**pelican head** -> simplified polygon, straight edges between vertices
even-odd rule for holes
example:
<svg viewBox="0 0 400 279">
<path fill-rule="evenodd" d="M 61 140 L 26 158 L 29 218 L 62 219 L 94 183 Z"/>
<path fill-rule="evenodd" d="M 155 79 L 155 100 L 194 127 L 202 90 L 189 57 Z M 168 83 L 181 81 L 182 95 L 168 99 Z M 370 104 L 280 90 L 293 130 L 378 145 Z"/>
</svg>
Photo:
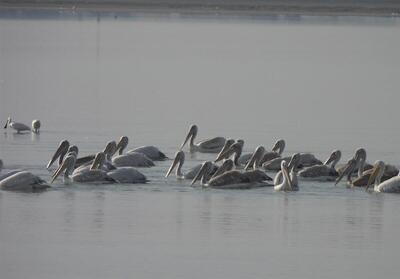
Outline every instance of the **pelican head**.
<svg viewBox="0 0 400 279">
<path fill-rule="evenodd" d="M 363 148 L 358 148 L 356 151 L 354 158 L 357 162 L 358 171 L 358 175 L 359 177 L 362 176 L 362 172 L 363 173 L 366 160 L 367 154 L 366 155 L 366 150 Z"/>
<path fill-rule="evenodd" d="M 105 161 L 105 157 L 106 157 L 104 153 L 105 152 L 100 152 L 98 153 L 97 153 L 93 162 L 90 168 L 92 170 L 97 169 L 101 169 L 101 168 Z"/>
<path fill-rule="evenodd" d="M 233 139 L 227 139 L 225 142 L 225 143 L 222 149 L 217 156 L 214 162 L 217 162 L 223 159 L 222 154 L 223 154 L 234 144 L 235 140 Z"/>
<path fill-rule="evenodd" d="M 251 169 L 253 166 L 253 169 L 257 169 L 259 166 L 265 152 L 265 148 L 262 146 L 258 146 L 255 150 L 250 159 L 246 165 L 244 169 L 247 170 Z"/>
<path fill-rule="evenodd" d="M 339 150 L 334 150 L 331 154 L 329 158 L 325 161 L 324 165 L 328 166 L 328 165 L 332 163 L 332 168 L 334 168 L 337 163 L 341 158 L 341 151 Z"/>
<path fill-rule="evenodd" d="M 381 181 L 381 179 L 384 173 L 385 167 L 385 165 L 383 161 L 378 160 L 375 163 L 371 174 L 366 187 L 366 191 L 368 191 L 369 188 L 372 183 L 375 182 L 375 185 L 379 185 Z"/>
<path fill-rule="evenodd" d="M 233 161 L 230 159 L 228 159 L 223 162 L 223 163 L 211 177 L 210 179 L 218 176 L 224 173 L 233 169 L 234 165 Z"/>
<path fill-rule="evenodd" d="M 223 153 L 219 155 L 215 161 L 216 162 L 221 161 L 219 160 L 227 159 L 234 154 L 235 154 L 235 158 L 234 159 L 235 165 L 238 165 L 238 160 L 242 152 L 244 141 L 240 139 L 238 140 L 228 148 Z"/>
<path fill-rule="evenodd" d="M 281 139 L 277 141 L 274 145 L 272 149 L 273 152 L 275 152 L 280 155 L 282 154 L 285 148 L 285 140 Z"/>
<path fill-rule="evenodd" d="M 205 185 L 209 179 L 211 170 L 212 168 L 212 163 L 211 161 L 207 161 L 205 162 L 204 162 L 199 171 L 192 181 L 191 184 L 192 186 L 198 179 L 202 178 L 201 183 L 203 185 Z"/>
<path fill-rule="evenodd" d="M 287 182 L 286 183 L 284 190 L 287 191 L 293 190 L 292 189 L 292 183 L 289 175 L 288 166 L 287 162 L 284 159 L 281 163 L 281 169 L 284 179 L 283 183 Z"/>
<path fill-rule="evenodd" d="M 10 122 L 11 124 L 11 120 L 12 122 L 10 115 L 7 119 L 6 123 L 4 127 L 5 130 L 8 126 Z"/>
<path fill-rule="evenodd" d="M 51 182 L 49 183 L 53 183 L 56 178 L 64 171 L 64 177 L 65 179 L 69 177 L 69 175 L 71 175 L 74 169 L 75 164 L 77 156 L 77 154 L 73 151 L 71 152 L 69 152 L 65 158 L 62 163 L 54 173 L 52 176 Z"/>
<path fill-rule="evenodd" d="M 290 161 L 289 160 L 288 169 L 291 171 L 296 171 L 296 170 L 300 163 L 301 159 L 300 153 L 296 153 L 294 154 L 293 154 Z"/>
<path fill-rule="evenodd" d="M 127 136 L 122 136 L 119 140 L 116 146 L 116 153 L 117 151 L 120 156 L 123 152 L 123 151 L 127 146 L 129 141 Z"/>
<path fill-rule="evenodd" d="M 107 161 L 108 160 L 111 160 L 111 157 L 116 153 L 117 149 L 117 145 L 115 141 L 111 141 L 109 142 L 108 142 L 104 150 L 103 151 L 106 156 Z"/>
<path fill-rule="evenodd" d="M 350 183 L 351 181 L 351 176 L 355 169 L 356 169 L 357 165 L 357 160 L 353 158 L 349 160 L 345 166 L 344 169 L 337 179 L 336 178 L 335 185 L 336 185 L 340 182 L 343 177 L 347 175 L 347 179 Z"/>
<path fill-rule="evenodd" d="M 75 145 L 73 145 L 69 147 L 67 153 L 71 153 L 74 152 L 77 156 L 79 152 L 79 151 L 78 147 Z"/>
<path fill-rule="evenodd" d="M 173 161 L 165 176 L 166 178 L 170 175 L 174 168 L 178 165 L 176 172 L 177 177 L 179 178 L 183 177 L 183 175 L 181 171 L 181 168 L 185 160 L 185 156 L 184 152 L 180 150 L 180 151 L 177 152 Z"/>
<path fill-rule="evenodd" d="M 68 151 L 70 145 L 68 141 L 66 140 L 64 140 L 59 143 L 59 147 L 58 148 L 51 159 L 50 160 L 47 165 L 46 168 L 49 169 L 51 165 L 55 162 L 58 157 L 59 159 L 59 165 L 61 164 L 65 155 Z"/>
<path fill-rule="evenodd" d="M 188 133 L 184 141 L 179 149 L 180 151 L 184 147 L 188 140 L 190 139 L 190 146 L 193 146 L 194 144 L 194 140 L 197 135 L 198 129 L 197 125 L 193 124 L 194 125 L 191 125 Z"/>
</svg>

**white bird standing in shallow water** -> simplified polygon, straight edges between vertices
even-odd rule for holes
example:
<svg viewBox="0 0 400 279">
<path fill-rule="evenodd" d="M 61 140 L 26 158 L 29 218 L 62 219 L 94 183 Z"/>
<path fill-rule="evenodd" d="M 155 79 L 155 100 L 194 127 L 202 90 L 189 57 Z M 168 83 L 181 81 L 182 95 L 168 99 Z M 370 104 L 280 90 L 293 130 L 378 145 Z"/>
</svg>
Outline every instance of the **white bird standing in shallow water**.
<svg viewBox="0 0 400 279">
<path fill-rule="evenodd" d="M 40 120 L 36 120 L 36 119 L 32 121 L 32 132 L 34 132 L 34 133 L 38 134 L 41 126 L 41 124 Z"/>
<path fill-rule="evenodd" d="M 181 151 L 182 149 L 188 141 L 190 139 L 190 143 L 189 149 L 190 147 L 190 152 L 213 153 L 217 153 L 220 152 L 224 145 L 226 140 L 224 137 L 217 137 L 200 141 L 201 142 L 194 143 L 194 139 L 195 139 L 197 135 L 198 129 L 197 125 L 191 125 L 191 126 L 187 135 L 183 143 L 180 148 Z"/>
<path fill-rule="evenodd" d="M 336 164 L 338 163 L 341 158 L 341 151 L 339 150 L 334 150 L 329 157 L 325 162 L 323 165 L 318 165 L 312 166 L 305 168 L 299 172 L 299 176 L 306 179 L 310 179 L 320 181 L 334 181 L 338 176 L 339 175 L 335 168 Z"/>
<path fill-rule="evenodd" d="M 185 155 L 183 151 L 178 151 L 176 154 L 174 159 L 172 163 L 165 176 L 167 178 L 172 172 L 175 168 L 176 166 L 176 175 L 177 179 L 193 179 L 199 171 L 202 165 L 203 164 L 199 164 L 190 169 L 185 173 L 182 172 L 182 167 L 185 161 Z M 218 168 L 217 164 L 213 164 L 213 168 L 211 171 L 212 175 Z"/>
<path fill-rule="evenodd" d="M 142 146 L 131 150 L 127 151 L 127 154 L 136 153 L 141 153 L 145 155 L 150 159 L 154 161 L 161 161 L 169 158 L 155 146 Z M 122 136 L 118 142 L 116 150 L 120 156 L 123 154 L 123 150 L 127 147 L 129 140 L 127 136 Z"/>
<path fill-rule="evenodd" d="M 22 123 L 20 123 L 12 121 L 11 117 L 8 117 L 7 121 L 4 127 L 4 129 L 7 129 L 8 126 L 17 131 L 17 133 L 20 133 L 24 131 L 30 131 L 31 129 L 30 127 Z"/>
<path fill-rule="evenodd" d="M 287 163 L 284 159 L 281 163 L 281 170 L 283 175 L 283 179 L 281 183 L 277 184 L 274 185 L 274 190 L 279 191 L 293 191 L 292 184 L 290 177 L 289 176 Z"/>
<path fill-rule="evenodd" d="M 383 161 L 376 161 L 374 165 L 372 173 L 367 184 L 366 190 L 368 190 L 373 181 L 374 183 L 374 190 L 375 192 L 396 193 L 400 193 L 400 176 L 395 176 L 381 183 L 381 179 L 384 173 L 385 169 L 385 165 Z"/>
</svg>

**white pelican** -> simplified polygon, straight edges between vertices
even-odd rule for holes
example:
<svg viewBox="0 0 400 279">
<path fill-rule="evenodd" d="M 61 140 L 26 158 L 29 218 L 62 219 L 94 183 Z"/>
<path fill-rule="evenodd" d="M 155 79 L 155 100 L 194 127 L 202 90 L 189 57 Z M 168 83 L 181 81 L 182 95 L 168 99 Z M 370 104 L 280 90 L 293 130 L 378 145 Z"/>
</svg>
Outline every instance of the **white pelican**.
<svg viewBox="0 0 400 279">
<path fill-rule="evenodd" d="M 34 133 L 38 134 L 41 126 L 41 124 L 40 120 L 36 120 L 36 119 L 32 121 L 32 132 L 34 132 Z"/>
<path fill-rule="evenodd" d="M 212 166 L 212 162 L 206 161 L 202 166 L 199 172 L 196 176 L 191 183 L 192 186 L 197 180 L 201 178 L 201 184 L 206 187 L 216 188 L 221 189 L 248 189 L 257 187 L 272 186 L 265 181 L 269 180 L 273 180 L 261 170 L 255 170 L 243 172 L 233 170 L 225 172 L 223 174 L 210 178 L 210 171 Z"/>
<path fill-rule="evenodd" d="M 59 164 L 60 166 L 62 162 L 65 155 L 68 151 L 70 145 L 68 141 L 66 140 L 64 140 L 60 142 L 58 147 L 56 151 L 48 163 L 46 167 L 48 170 L 54 162 L 59 158 L 58 166 Z"/>
<path fill-rule="evenodd" d="M 220 152 L 224 145 L 226 141 L 224 137 L 217 137 L 210 139 L 203 140 L 197 143 L 194 143 L 194 140 L 197 135 L 198 129 L 197 125 L 191 125 L 191 126 L 187 135 L 184 141 L 179 150 L 183 150 L 182 149 L 190 138 L 190 152 L 214 153 L 216 153 Z"/>
<path fill-rule="evenodd" d="M 322 162 L 316 158 L 313 154 L 309 153 L 300 153 L 300 157 L 299 168 L 308 167 L 310 166 L 322 164 Z M 276 158 L 266 162 L 263 164 L 263 168 L 267 170 L 274 171 L 279 171 L 281 168 L 281 163 L 283 160 L 288 161 L 292 158 L 290 157 L 286 157 L 282 158 Z"/>
<path fill-rule="evenodd" d="M 366 190 L 368 190 L 373 181 L 375 181 L 374 187 L 374 191 L 377 192 L 396 193 L 400 193 L 400 176 L 396 176 L 389 179 L 381 183 L 381 179 L 384 173 L 385 167 L 385 166 L 384 162 L 380 161 L 376 161 L 371 175 L 367 184 Z"/>
<path fill-rule="evenodd" d="M 285 148 L 285 142 L 283 139 L 279 139 L 281 140 L 276 141 L 274 145 L 271 150 L 272 151 L 264 152 L 263 158 L 261 158 L 260 163 L 261 165 L 266 162 L 274 159 L 277 158 L 281 157 L 282 154 Z M 246 154 L 242 155 L 239 159 L 239 163 L 242 164 L 247 164 L 252 154 L 250 153 L 251 154 Z"/>
<path fill-rule="evenodd" d="M 252 168 L 255 169 L 256 169 L 260 166 L 260 162 L 265 152 L 265 148 L 262 146 L 258 146 L 255 150 L 244 168 L 246 171 Z"/>
<path fill-rule="evenodd" d="M 95 184 L 104 183 L 112 183 L 116 182 L 114 179 L 107 175 L 108 174 L 104 171 L 96 168 L 101 157 L 100 152 L 96 157 L 94 161 L 91 169 L 84 171 L 73 172 L 74 170 L 77 154 L 74 152 L 69 152 L 58 169 L 53 173 L 51 183 L 64 171 L 64 182 L 68 182 L 72 177 L 72 181 L 76 182 L 87 183 L 97 183 Z"/>
<path fill-rule="evenodd" d="M 150 159 L 154 161 L 159 161 L 167 159 L 168 157 L 156 147 L 152 146 L 142 146 L 131 150 L 127 151 L 127 154 L 134 153 L 141 153 L 145 155 Z M 127 147 L 129 140 L 127 136 L 122 136 L 119 141 L 116 148 L 117 148 L 118 154 L 121 155 L 123 154 L 123 150 Z"/>
<path fill-rule="evenodd" d="M 366 150 L 363 148 L 358 148 L 355 153 L 355 154 L 352 159 L 349 160 L 346 165 L 339 170 L 339 175 L 335 182 L 336 186 L 341 180 L 344 176 L 347 176 L 347 180 L 349 185 L 353 187 L 352 182 L 351 176 L 352 177 L 354 170 L 355 172 L 358 168 L 358 177 L 361 177 L 363 174 L 367 153 L 366 155 Z"/>
<path fill-rule="evenodd" d="M 285 160 L 284 159 L 281 163 L 281 170 L 283 174 L 283 178 L 282 182 L 278 184 L 274 184 L 274 190 L 279 191 L 293 191 L 292 184 L 291 180 L 289 176 L 287 164 Z"/>
<path fill-rule="evenodd" d="M 220 152 L 218 154 L 215 160 L 215 162 L 217 162 L 225 158 L 222 158 L 222 154 L 226 154 L 225 153 L 235 142 L 235 140 L 230 138 L 226 140 L 224 145 Z"/>
<path fill-rule="evenodd" d="M 300 153 L 296 153 L 292 155 L 292 156 L 287 167 L 289 173 L 289 177 L 291 182 L 291 186 L 292 191 L 296 191 L 299 189 L 298 182 L 297 174 L 298 166 L 300 162 Z M 274 185 L 277 185 L 283 183 L 283 178 L 282 166 L 281 169 L 276 175 L 274 178 Z"/>
<path fill-rule="evenodd" d="M 373 167 L 369 169 L 364 171 L 360 177 L 355 178 L 352 182 L 352 186 L 361 187 L 362 187 L 366 186 L 371 175 L 373 171 Z M 399 174 L 399 170 L 394 166 L 393 165 L 385 164 L 384 172 L 381 178 L 382 182 L 387 180 L 398 175 Z"/>
<path fill-rule="evenodd" d="M 305 168 L 298 173 L 299 176 L 303 178 L 321 181 L 334 181 L 338 176 L 339 175 L 335 168 L 336 164 L 338 163 L 341 158 L 341 151 L 339 150 L 334 150 L 326 161 L 323 165 L 316 165 Z"/>
<path fill-rule="evenodd" d="M 199 164 L 194 167 L 190 169 L 185 173 L 182 172 L 182 167 L 185 161 L 185 156 L 184 152 L 180 150 L 180 151 L 177 152 L 173 161 L 165 176 L 166 178 L 171 174 L 175 167 L 177 167 L 176 170 L 176 175 L 177 179 L 193 179 L 199 171 L 202 165 L 203 164 Z M 213 164 L 213 169 L 211 170 L 212 174 L 219 168 L 216 164 Z"/>
<path fill-rule="evenodd" d="M 242 167 L 242 165 L 238 161 L 242 153 L 244 142 L 243 140 L 239 139 L 233 144 L 223 153 L 218 156 L 214 162 L 217 162 L 223 159 L 227 159 L 234 155 L 234 159 L 233 159 L 235 167 L 238 168 Z"/>
<path fill-rule="evenodd" d="M 79 173 L 86 172 L 90 170 L 99 169 L 106 172 L 108 176 L 115 180 L 115 182 L 122 183 L 127 183 L 131 184 L 140 183 L 147 183 L 147 177 L 141 173 L 137 170 L 132 167 L 124 167 L 116 168 L 108 163 L 108 165 L 106 159 L 106 154 L 103 152 L 99 152 L 96 156 L 95 160 L 93 161 L 92 165 L 87 165 L 79 167 L 74 170 L 73 175 L 77 175 Z"/>
<path fill-rule="evenodd" d="M 38 191 L 43 190 L 49 187 L 44 180 L 37 176 L 27 171 L 18 171 L 10 175 L 0 181 L 0 188 L 4 190 L 25 191 Z"/>
<path fill-rule="evenodd" d="M 4 127 L 4 129 L 7 129 L 8 125 L 9 126 L 15 130 L 19 133 L 25 131 L 30 131 L 31 129 L 30 127 L 22 123 L 15 122 L 11 120 L 11 117 L 8 117 L 7 121 Z"/>
</svg>

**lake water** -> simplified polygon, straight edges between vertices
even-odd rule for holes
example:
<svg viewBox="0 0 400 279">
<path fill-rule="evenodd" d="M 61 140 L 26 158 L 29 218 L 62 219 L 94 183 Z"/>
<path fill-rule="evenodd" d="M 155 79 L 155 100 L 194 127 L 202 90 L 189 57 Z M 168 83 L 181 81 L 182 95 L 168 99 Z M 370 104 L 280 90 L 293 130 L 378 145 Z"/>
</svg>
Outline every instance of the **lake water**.
<svg viewBox="0 0 400 279">
<path fill-rule="evenodd" d="M 0 158 L 5 162 L 5 169 L 26 168 L 48 181 L 50 174 L 44 167 L 61 139 L 66 139 L 79 146 L 82 156 L 102 149 L 107 141 L 126 135 L 130 137 L 130 148 L 147 144 L 156 145 L 172 158 L 192 122 L 199 125 L 199 139 L 218 135 L 245 139 L 245 151 L 251 151 L 259 144 L 269 148 L 279 137 L 287 140 L 287 154 L 300 151 L 311 151 L 323 160 L 333 149 L 342 149 L 344 163 L 360 145 L 367 148 L 369 162 L 380 159 L 398 166 L 400 161 L 398 119 L 400 56 L 400 20 L 396 18 L 334 17 L 302 17 L 294 19 L 277 18 L 264 20 L 203 18 L 190 19 L 177 16 L 157 18 L 65 17 L 61 15 L 45 19 L 35 18 L 0 19 L 0 118 L 5 121 L 9 114 L 17 121 L 28 123 L 33 119 L 42 120 L 42 133 L 19 135 L 10 130 L 0 134 Z M 270 188 L 241 191 L 205 190 L 190 187 L 188 182 L 177 182 L 175 178 L 163 179 L 171 161 L 165 161 L 150 169 L 140 169 L 152 181 L 145 185 L 114 185 L 110 186 L 64 185 L 58 180 L 50 191 L 35 194 L 0 191 L 0 278 L 333 278 L 372 278 L 377 277 L 398 278 L 400 272 L 396 265 L 400 249 L 398 234 L 400 230 L 400 196 L 388 194 L 369 194 L 360 189 L 347 189 L 344 184 L 334 187 L 332 183 L 302 182 L 298 193 L 276 193 Z M 184 169 L 215 157 L 205 154 L 188 155 Z"/>
</svg>

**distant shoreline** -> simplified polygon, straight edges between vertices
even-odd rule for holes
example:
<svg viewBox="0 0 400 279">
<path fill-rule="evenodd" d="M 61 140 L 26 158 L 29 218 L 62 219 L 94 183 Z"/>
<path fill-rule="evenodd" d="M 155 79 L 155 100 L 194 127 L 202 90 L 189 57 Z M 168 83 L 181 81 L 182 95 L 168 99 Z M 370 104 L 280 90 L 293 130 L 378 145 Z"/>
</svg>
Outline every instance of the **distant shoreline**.
<svg viewBox="0 0 400 279">
<path fill-rule="evenodd" d="M 209 15 L 216 16 L 220 15 L 227 16 L 257 16 L 280 15 L 310 15 L 333 16 L 377 16 L 396 17 L 400 16 L 400 2 L 387 0 L 377 1 L 379 3 L 373 3 L 374 1 L 352 0 L 348 1 L 342 0 L 336 0 L 333 6 L 332 1 L 302 0 L 304 1 L 287 0 L 264 0 L 249 0 L 245 1 L 233 0 L 185 0 L 147 0 L 119 0 L 115 1 L 105 0 L 89 0 L 81 1 L 63 0 L 65 1 L 52 0 L 20 1 L 16 2 L 9 0 L 0 0 L 0 12 L 41 12 L 64 11 L 102 13 L 113 13 L 170 14 Z"/>
</svg>

